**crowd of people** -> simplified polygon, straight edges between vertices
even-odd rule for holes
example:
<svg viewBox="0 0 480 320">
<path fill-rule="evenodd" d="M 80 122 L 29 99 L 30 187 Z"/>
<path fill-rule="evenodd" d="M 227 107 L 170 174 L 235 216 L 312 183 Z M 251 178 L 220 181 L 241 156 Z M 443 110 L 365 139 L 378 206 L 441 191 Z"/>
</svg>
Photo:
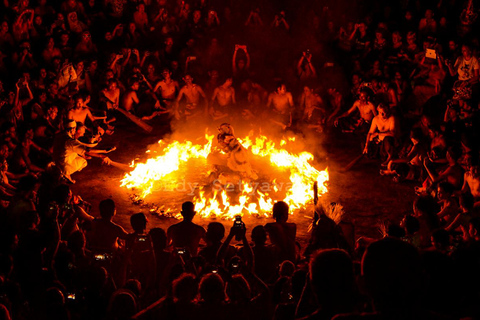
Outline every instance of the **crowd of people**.
<svg viewBox="0 0 480 320">
<path fill-rule="evenodd" d="M 474 319 L 479 317 L 480 279 L 480 169 L 478 144 L 480 75 L 477 10 L 475 2 L 451 0 L 337 1 L 103 0 L 3 0 L 0 5 L 0 319 L 355 319 Z M 395 183 L 415 182 L 413 212 L 383 225 L 383 239 L 358 238 L 354 244 L 332 213 L 341 208 L 334 204 L 316 209 L 309 244 L 301 249 L 296 234 L 296 224 L 288 222 L 289 207 L 281 200 L 274 205 L 272 215 L 276 222 L 249 227 L 239 218 L 230 225 L 213 221 L 206 229 L 194 223 L 194 204 L 186 201 L 182 207 L 183 220 L 167 229 L 149 227 L 144 213 L 131 215 L 131 234 L 113 221 L 117 208 L 112 198 L 101 201 L 98 210 L 70 189 L 91 158 L 94 164 L 122 166 L 106 156 L 116 148 L 103 145 L 107 136 L 118 136 L 117 122 L 142 131 L 176 122 L 196 123 L 245 122 L 297 132 L 306 130 L 335 139 L 355 139 L 367 157 L 378 159 L 379 175 L 391 176 Z"/>
</svg>

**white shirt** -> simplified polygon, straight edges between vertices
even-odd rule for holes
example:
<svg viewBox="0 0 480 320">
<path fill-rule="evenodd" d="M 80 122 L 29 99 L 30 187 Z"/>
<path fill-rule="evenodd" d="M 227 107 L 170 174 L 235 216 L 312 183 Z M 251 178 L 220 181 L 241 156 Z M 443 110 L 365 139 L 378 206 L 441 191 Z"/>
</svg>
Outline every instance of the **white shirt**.
<svg viewBox="0 0 480 320">
<path fill-rule="evenodd" d="M 476 70 L 480 69 L 480 66 L 478 60 L 474 57 L 472 56 L 467 62 L 463 56 L 460 57 L 456 59 L 455 67 L 458 73 L 458 79 L 462 81 L 465 81 L 470 79 L 474 77 L 474 70 Z"/>
</svg>

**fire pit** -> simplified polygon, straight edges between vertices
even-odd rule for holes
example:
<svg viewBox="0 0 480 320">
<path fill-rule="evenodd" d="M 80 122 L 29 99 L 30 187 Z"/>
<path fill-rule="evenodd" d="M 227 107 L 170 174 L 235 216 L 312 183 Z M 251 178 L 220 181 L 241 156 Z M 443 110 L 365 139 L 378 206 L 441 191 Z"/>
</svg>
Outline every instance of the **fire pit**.
<svg viewBox="0 0 480 320">
<path fill-rule="evenodd" d="M 151 210 L 164 215 L 172 216 L 174 198 L 179 202 L 189 200 L 193 201 L 198 215 L 202 217 L 232 219 L 237 215 L 248 215 L 262 217 L 270 213 L 275 201 L 283 200 L 289 205 L 293 214 L 313 203 L 314 197 L 312 186 L 317 181 L 319 195 L 326 194 L 329 176 L 327 169 L 319 170 L 314 167 L 314 157 L 311 153 L 299 150 L 298 137 L 289 136 L 276 139 L 251 132 L 245 137 L 235 139 L 237 146 L 247 160 L 245 162 L 251 170 L 240 170 L 228 164 L 232 156 L 221 147 L 221 139 L 207 132 L 204 137 L 192 141 L 160 140 L 157 145 L 150 147 L 146 154 L 146 160 L 131 162 L 132 171 L 126 174 L 121 182 L 121 186 L 129 189 L 132 193 L 132 200 L 138 203 L 149 202 Z M 218 159 L 226 160 L 223 165 Z M 171 209 L 168 204 L 172 204 Z"/>
</svg>

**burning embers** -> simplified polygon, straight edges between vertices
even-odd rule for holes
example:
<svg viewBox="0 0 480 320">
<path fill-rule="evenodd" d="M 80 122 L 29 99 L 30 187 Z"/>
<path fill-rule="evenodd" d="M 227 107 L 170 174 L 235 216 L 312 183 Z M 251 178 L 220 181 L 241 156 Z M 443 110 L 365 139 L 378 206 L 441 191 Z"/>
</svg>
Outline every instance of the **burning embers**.
<svg viewBox="0 0 480 320">
<path fill-rule="evenodd" d="M 202 144 L 195 144 L 190 141 L 159 141 L 158 146 L 147 152 L 151 157 L 144 162 L 132 163 L 133 170 L 123 178 L 121 185 L 133 190 L 142 199 L 157 191 L 170 191 L 178 193 L 182 197 L 186 196 L 193 197 L 197 214 L 203 217 L 217 217 L 232 219 L 236 215 L 244 215 L 265 216 L 270 213 L 275 201 L 282 200 L 288 203 L 292 213 L 297 209 L 302 209 L 313 202 L 312 185 L 317 180 L 319 194 L 327 193 L 326 184 L 329 178 L 328 170 L 320 171 L 312 166 L 313 154 L 306 152 L 295 152 L 297 145 L 294 137 L 285 138 L 275 142 L 264 135 L 253 137 L 251 132 L 246 138 L 235 138 L 231 127 L 222 131 L 222 125 L 215 144 L 214 136 L 206 134 Z M 172 211 L 166 208 L 166 212 Z"/>
</svg>

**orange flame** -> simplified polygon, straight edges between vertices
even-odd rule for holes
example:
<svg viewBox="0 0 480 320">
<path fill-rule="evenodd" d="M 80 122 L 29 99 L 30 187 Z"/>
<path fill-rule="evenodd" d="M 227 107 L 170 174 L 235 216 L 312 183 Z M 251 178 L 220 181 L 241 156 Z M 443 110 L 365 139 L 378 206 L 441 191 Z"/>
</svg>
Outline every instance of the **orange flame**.
<svg viewBox="0 0 480 320">
<path fill-rule="evenodd" d="M 283 138 L 276 147 L 276 143 L 262 134 L 254 138 L 250 135 L 239 140 L 243 147 L 256 157 L 266 160 L 277 171 L 289 176 L 289 183 L 279 183 L 276 178 L 272 182 L 245 181 L 241 180 L 237 183 L 230 182 L 227 177 L 220 176 L 210 188 L 202 187 L 198 188 L 193 200 L 197 214 L 203 217 L 220 217 L 228 219 L 233 219 L 235 215 L 241 215 L 248 214 L 256 216 L 267 216 L 271 211 L 274 203 L 273 199 L 285 201 L 289 206 L 292 213 L 297 209 L 302 209 L 313 202 L 312 184 L 317 180 L 319 193 L 324 195 L 328 190 L 326 185 L 329 178 L 328 170 L 319 171 L 310 163 L 315 159 L 311 153 L 303 152 L 296 154 L 287 150 L 295 143 L 295 137 Z M 174 173 L 187 164 L 190 159 L 201 159 L 207 167 L 207 158 L 212 151 L 212 143 L 214 136 L 205 134 L 206 141 L 204 145 L 194 144 L 190 141 L 181 142 L 175 141 L 169 143 L 159 140 L 158 145 L 161 150 L 160 155 L 147 159 L 146 162 L 132 163 L 133 170 L 125 175 L 121 182 L 121 186 L 130 189 L 140 190 L 142 199 L 152 193 L 157 183 L 168 181 L 175 181 Z M 151 156 L 152 150 L 147 151 Z"/>
</svg>

